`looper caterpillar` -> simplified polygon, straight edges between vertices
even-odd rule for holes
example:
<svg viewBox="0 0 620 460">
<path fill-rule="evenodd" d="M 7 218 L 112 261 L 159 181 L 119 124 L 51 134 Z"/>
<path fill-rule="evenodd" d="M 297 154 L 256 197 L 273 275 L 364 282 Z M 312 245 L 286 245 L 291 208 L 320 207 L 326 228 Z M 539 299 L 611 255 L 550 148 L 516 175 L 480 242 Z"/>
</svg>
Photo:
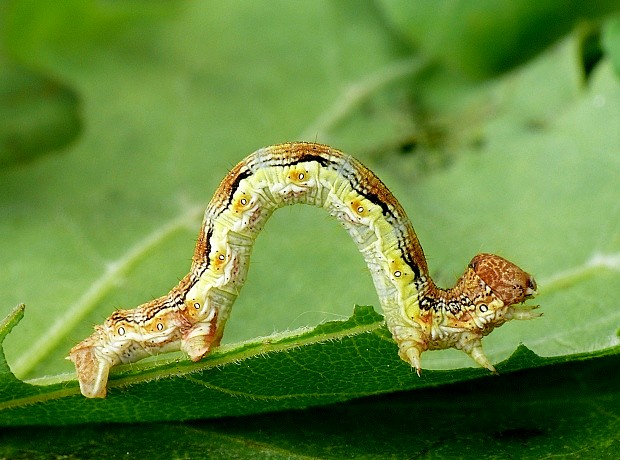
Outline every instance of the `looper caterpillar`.
<svg viewBox="0 0 620 460">
<path fill-rule="evenodd" d="M 518 305 L 535 294 L 536 284 L 533 277 L 510 262 L 496 255 L 480 254 L 474 257 L 454 287 L 446 290 L 437 287 L 429 275 L 425 256 L 413 228 L 402 207 L 379 178 L 355 159 L 325 145 L 298 142 L 276 145 L 260 149 L 244 159 L 224 178 L 207 207 L 196 245 L 190 272 L 168 294 L 130 310 L 117 310 L 87 338 L 72 348 L 69 357 L 75 364 L 82 394 L 88 398 L 105 397 L 109 370 L 115 365 L 136 361 L 150 355 L 179 349 L 185 351 L 193 361 L 198 361 L 220 342 L 232 305 L 244 283 L 254 240 L 272 213 L 282 206 L 303 203 L 323 207 L 343 224 L 365 258 L 378 294 L 388 327 L 398 345 L 400 357 L 421 373 L 421 353 L 427 350 L 454 348 L 461 349 L 480 365 L 492 371 L 496 370 L 482 351 L 481 339 L 495 328 L 512 319 L 532 319 L 541 315 L 531 310 L 538 307 Z"/>
</svg>

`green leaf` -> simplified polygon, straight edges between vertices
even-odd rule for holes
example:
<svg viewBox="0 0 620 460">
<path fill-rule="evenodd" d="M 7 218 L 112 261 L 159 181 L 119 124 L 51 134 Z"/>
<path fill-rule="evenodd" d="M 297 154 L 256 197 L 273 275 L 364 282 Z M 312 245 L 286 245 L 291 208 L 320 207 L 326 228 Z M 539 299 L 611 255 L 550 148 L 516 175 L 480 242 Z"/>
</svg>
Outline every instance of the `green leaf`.
<svg viewBox="0 0 620 460">
<path fill-rule="evenodd" d="M 235 417 L 189 423 L 86 425 L 66 427 L 48 427 L 36 436 L 31 436 L 32 427 L 3 427 L 0 455 L 7 458 L 47 458 L 51 454 L 96 458 L 121 456 L 157 458 L 170 458 L 170 454 L 188 457 L 287 458 L 407 458 L 425 455 L 440 458 L 452 457 L 501 458 L 519 454 L 520 458 L 540 458 L 550 452 L 557 456 L 570 456 L 578 452 L 592 458 L 613 458 L 618 448 L 619 421 L 614 415 L 620 410 L 618 382 L 606 377 L 619 372 L 620 354 L 581 362 L 573 362 L 475 380 L 455 387 L 449 386 L 363 399 L 325 407 L 257 416 Z M 525 359 L 532 354 L 523 348 L 519 352 Z"/>
<path fill-rule="evenodd" d="M 607 51 L 611 61 L 613 63 L 616 74 L 620 76 L 620 17 L 617 17 L 608 21 L 607 22 L 603 30 L 602 42 Z"/>
<path fill-rule="evenodd" d="M 188 458 L 269 458 L 273 459 L 322 458 L 508 458 L 539 459 L 552 454 L 558 457 L 614 458 L 620 448 L 617 434 L 620 424 L 615 414 L 620 410 L 617 383 L 605 377 L 619 370 L 620 358 L 615 356 L 590 361 L 536 369 L 488 379 L 479 379 L 460 386 L 457 393 L 453 386 L 401 393 L 308 410 L 180 424 L 165 423 L 149 424 L 83 425 L 78 429 L 74 427 L 47 427 L 35 436 L 30 435 L 32 428 L 4 428 L 0 455 L 9 458 L 48 458 L 50 454 L 96 458 L 132 457 L 169 458 L 171 454 Z"/>
<path fill-rule="evenodd" d="M 71 89 L 49 78 L 39 76 L 4 58 L 0 49 L 0 117 L 3 121 L 0 125 L 0 167 L 31 160 L 53 151 L 59 151 L 76 139 L 80 130 L 80 123 L 77 97 Z"/>
<path fill-rule="evenodd" d="M 594 19 L 604 14 L 619 10 L 620 6 L 616 0 L 608 0 L 596 2 L 542 0 L 534 2 L 526 0 L 486 0 L 414 2 L 405 0 L 380 0 L 379 4 L 383 12 L 403 38 L 420 47 L 425 54 L 441 61 L 449 67 L 470 76 L 481 77 L 493 76 L 508 71 L 530 59 L 570 31 L 574 25 L 587 19 Z"/>
<path fill-rule="evenodd" d="M 441 371 L 426 371 L 423 378 L 417 378 L 409 366 L 398 358 L 397 349 L 379 315 L 370 307 L 357 307 L 354 316 L 345 321 L 330 322 L 296 334 L 274 335 L 229 349 L 223 347 L 196 364 L 185 358 L 170 359 L 166 362 L 146 362 L 118 367 L 111 378 L 108 398 L 104 400 L 87 400 L 82 397 L 75 381 L 69 382 L 60 378 L 38 380 L 36 386 L 19 382 L 10 372 L 5 362 L 0 362 L 0 384 L 3 389 L 0 404 L 0 425 L 71 424 L 94 422 L 115 422 L 179 420 L 233 416 L 330 404 L 364 396 L 425 387 L 489 376 L 485 369 L 468 369 Z M 522 345 L 509 359 L 497 366 L 500 373 L 599 356 L 620 354 L 620 346 L 595 354 L 547 359 L 542 359 Z M 16 308 L 0 333 L 5 336 L 23 314 L 23 305 Z"/>
<path fill-rule="evenodd" d="M 26 386 L 12 374 L 6 361 L 3 348 L 0 346 L 0 393 L 4 399 L 11 397 L 18 391 Z M 25 306 L 26 305 L 20 304 L 4 319 L 0 323 L 0 344 L 3 343 L 7 335 L 13 328 L 23 317 Z"/>
<path fill-rule="evenodd" d="M 485 350 L 508 381 L 520 375 L 511 371 L 564 362 L 618 354 L 620 243 L 620 211 L 617 191 L 620 143 L 620 88 L 608 40 L 603 56 L 585 81 L 578 54 L 579 36 L 572 34 L 511 73 L 480 83 L 465 82 L 434 66 L 393 35 L 373 3 L 323 2 L 294 3 L 178 2 L 174 9 L 160 2 L 132 3 L 65 2 L 42 8 L 39 2 L 11 2 L 3 35 L 12 56 L 44 77 L 65 82 L 79 98 L 84 127 L 78 140 L 62 153 L 0 171 L 1 317 L 22 301 L 28 305 L 24 318 L 2 344 L 10 367 L 23 382 L 16 379 L 3 359 L 0 378 L 2 424 L 174 420 L 304 407 L 386 392 L 466 380 L 487 375 L 456 350 L 424 353 L 421 380 L 401 360 L 375 312 L 358 310 L 349 323 L 328 323 L 313 330 L 273 334 L 350 316 L 354 304 L 378 304 L 367 269 L 345 232 L 316 208 L 279 210 L 257 240 L 248 279 L 230 318 L 223 348 L 196 365 L 177 355 L 167 355 L 116 370 L 108 400 L 90 402 L 79 395 L 71 364 L 62 358 L 117 306 L 131 307 L 166 292 L 187 271 L 203 208 L 228 168 L 260 146 L 293 139 L 327 142 L 361 159 L 388 184 L 409 214 L 427 254 L 433 277 L 447 287 L 476 252 L 498 252 L 536 275 L 540 288 L 541 320 L 508 323 L 485 339 Z M 451 425 L 460 413 L 480 411 L 482 422 L 494 423 L 493 407 L 504 407 L 513 416 L 483 439 L 491 449 L 512 433 L 529 433 L 530 419 L 520 418 L 526 398 L 508 407 L 500 390 L 468 401 L 449 399 L 450 407 L 425 405 L 408 422 L 399 417 L 400 435 L 418 435 L 411 422 L 442 411 L 428 423 Z M 581 437 L 562 423 L 563 430 L 534 427 L 550 437 L 591 442 L 585 431 Z M 462 433 L 446 428 L 436 431 L 474 445 L 475 428 Z M 528 370 L 522 387 L 538 389 L 546 374 Z M 552 392 L 541 392 L 541 406 L 552 413 L 558 407 Z M 443 398 L 470 388 L 463 385 L 446 388 Z M 569 420 L 593 422 L 591 409 L 581 418 L 573 412 Z M 613 417 L 600 415 L 597 426 L 613 426 Z M 612 431 L 601 428 L 601 437 L 609 444 Z M 538 447 L 555 445 L 525 436 Z M 406 393 L 414 402 L 422 399 L 417 390 Z M 266 438 L 248 433 L 243 441 Z M 283 427 L 281 438 L 295 439 Z"/>
</svg>

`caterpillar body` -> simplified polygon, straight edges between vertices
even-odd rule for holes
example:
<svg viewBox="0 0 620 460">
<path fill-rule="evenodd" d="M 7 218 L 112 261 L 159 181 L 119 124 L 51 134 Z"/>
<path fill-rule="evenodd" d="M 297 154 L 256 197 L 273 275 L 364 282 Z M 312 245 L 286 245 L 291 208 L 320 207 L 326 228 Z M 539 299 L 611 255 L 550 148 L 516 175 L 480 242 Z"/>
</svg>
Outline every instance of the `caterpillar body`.
<svg viewBox="0 0 620 460">
<path fill-rule="evenodd" d="M 405 211 L 377 176 L 355 159 L 326 145 L 299 142 L 275 145 L 258 150 L 237 164 L 222 181 L 206 210 L 197 241 L 190 271 L 168 294 L 130 310 L 117 310 L 87 338 L 72 348 L 68 358 L 74 362 L 82 394 L 89 398 L 106 397 L 109 369 L 116 365 L 136 361 L 150 355 L 180 349 L 196 362 L 219 344 L 232 306 L 244 282 L 254 241 L 270 215 L 279 207 L 300 203 L 322 207 L 341 222 L 357 245 L 368 266 L 381 303 L 387 325 L 399 349 L 399 356 L 421 373 L 421 355 L 424 351 L 454 347 L 462 350 L 481 366 L 494 371 L 482 348 L 481 339 L 495 328 L 512 319 L 531 319 L 541 315 L 531 310 L 538 307 L 518 305 L 535 294 L 536 284 L 533 277 L 510 262 L 496 255 L 480 254 L 474 257 L 454 287 L 446 290 L 437 287 L 430 277 L 424 253 Z"/>
</svg>

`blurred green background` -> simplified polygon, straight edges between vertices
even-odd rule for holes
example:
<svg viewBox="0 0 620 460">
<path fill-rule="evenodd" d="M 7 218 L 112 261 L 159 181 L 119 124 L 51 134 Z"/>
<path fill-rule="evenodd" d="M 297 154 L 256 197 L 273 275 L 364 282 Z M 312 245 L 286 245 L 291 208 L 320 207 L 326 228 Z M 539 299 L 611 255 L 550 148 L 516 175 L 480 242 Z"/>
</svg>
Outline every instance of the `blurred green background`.
<svg viewBox="0 0 620 460">
<path fill-rule="evenodd" d="M 322 1 L 308 2 L 70 1 L 60 2 L 0 1 L 0 313 L 3 317 L 19 302 L 27 303 L 26 317 L 4 342 L 7 360 L 19 377 L 28 378 L 73 371 L 63 356 L 117 307 L 131 307 L 167 292 L 188 269 L 202 211 L 225 172 L 256 148 L 293 139 L 327 143 L 359 158 L 387 183 L 409 214 L 427 254 L 432 274 L 444 287 L 452 284 L 472 256 L 481 251 L 499 253 L 537 275 L 545 317 L 537 322 L 509 324 L 484 341 L 493 362 L 507 358 L 520 342 L 543 357 L 608 350 L 618 346 L 620 276 L 620 1 Z M 379 305 L 362 259 L 345 233 L 320 210 L 291 208 L 279 211 L 257 240 L 248 282 L 234 308 L 225 337 L 227 343 L 351 315 L 354 303 Z M 438 369 L 470 366 L 467 356 L 449 351 L 424 354 L 425 366 Z"/>
</svg>

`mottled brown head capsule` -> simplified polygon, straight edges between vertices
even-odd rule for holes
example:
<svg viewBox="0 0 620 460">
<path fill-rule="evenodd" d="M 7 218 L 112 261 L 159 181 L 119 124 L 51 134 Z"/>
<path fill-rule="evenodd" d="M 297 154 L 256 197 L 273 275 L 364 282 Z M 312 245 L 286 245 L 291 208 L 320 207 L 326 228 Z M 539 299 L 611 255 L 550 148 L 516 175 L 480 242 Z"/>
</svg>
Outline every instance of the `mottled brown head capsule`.
<svg viewBox="0 0 620 460">
<path fill-rule="evenodd" d="M 470 266 L 476 273 L 493 291 L 506 305 L 511 305 L 523 302 L 535 294 L 537 286 L 533 276 L 527 273 L 514 264 L 503 258 L 492 254 L 479 254 L 472 259 Z"/>
</svg>

